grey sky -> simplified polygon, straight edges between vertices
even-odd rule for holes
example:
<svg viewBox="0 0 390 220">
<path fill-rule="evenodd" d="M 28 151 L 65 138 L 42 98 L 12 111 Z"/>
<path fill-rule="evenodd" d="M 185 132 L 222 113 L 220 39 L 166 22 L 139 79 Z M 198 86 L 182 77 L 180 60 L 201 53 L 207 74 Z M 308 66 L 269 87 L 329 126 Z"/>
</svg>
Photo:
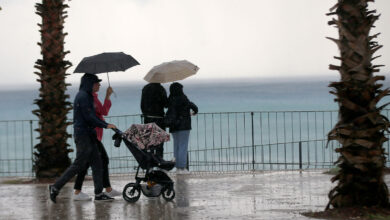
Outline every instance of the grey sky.
<svg viewBox="0 0 390 220">
<path fill-rule="evenodd" d="M 337 1 L 333 0 L 165 0 L 74 0 L 69 2 L 68 17 L 65 24 L 65 31 L 68 32 L 65 48 L 72 52 L 65 58 L 74 64 L 69 70 L 70 74 L 83 57 L 103 52 L 123 51 L 135 57 L 141 64 L 122 73 L 110 73 L 110 79 L 115 83 L 142 80 L 143 76 L 155 65 L 175 59 L 187 59 L 200 67 L 198 74 L 192 79 L 254 77 L 332 76 L 338 73 L 327 69 L 330 63 L 338 64 L 332 57 L 339 54 L 336 45 L 325 38 L 326 36 L 337 37 L 336 29 L 326 24 L 329 19 L 325 14 Z M 36 0 L 0 0 L 0 26 L 1 30 L 0 39 L 0 76 L 0 87 L 30 84 L 36 84 L 33 65 L 40 56 L 39 48 L 36 43 L 40 40 L 37 23 L 40 23 L 40 17 L 34 13 Z M 381 74 L 388 74 L 390 70 L 390 25 L 386 24 L 390 19 L 390 0 L 377 0 L 370 6 L 377 9 L 382 15 L 373 32 L 382 32 L 378 42 L 385 47 L 378 52 L 383 56 L 375 63 L 389 65 L 381 69 Z M 66 80 L 71 83 L 78 82 L 81 75 L 72 73 Z"/>
</svg>

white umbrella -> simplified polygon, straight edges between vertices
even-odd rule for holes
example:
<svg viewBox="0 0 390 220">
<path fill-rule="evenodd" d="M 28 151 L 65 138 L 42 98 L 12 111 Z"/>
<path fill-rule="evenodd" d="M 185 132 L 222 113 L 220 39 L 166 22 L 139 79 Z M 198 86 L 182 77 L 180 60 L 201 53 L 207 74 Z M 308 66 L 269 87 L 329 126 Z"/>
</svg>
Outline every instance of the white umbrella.
<svg viewBox="0 0 390 220">
<path fill-rule="evenodd" d="M 169 62 L 165 62 L 152 68 L 147 74 L 144 78 L 144 80 L 145 80 L 152 83 L 163 83 L 172 82 L 185 79 L 186 78 L 195 74 L 199 69 L 200 68 L 186 60 L 177 60 Z"/>
</svg>

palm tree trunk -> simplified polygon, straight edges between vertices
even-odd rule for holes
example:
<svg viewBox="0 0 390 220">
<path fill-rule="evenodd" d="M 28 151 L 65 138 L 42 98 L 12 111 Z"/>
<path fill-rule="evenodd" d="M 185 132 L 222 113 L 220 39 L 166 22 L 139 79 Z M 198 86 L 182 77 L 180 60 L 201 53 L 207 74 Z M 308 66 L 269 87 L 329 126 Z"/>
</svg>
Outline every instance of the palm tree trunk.
<svg viewBox="0 0 390 220">
<path fill-rule="evenodd" d="M 67 115 L 71 108 L 71 103 L 66 100 L 70 97 L 65 94 L 66 89 L 70 84 L 65 83 L 66 74 L 66 70 L 71 66 L 70 62 L 64 60 L 65 55 L 70 52 L 64 52 L 64 38 L 66 34 L 62 32 L 64 20 L 67 17 L 64 9 L 69 6 L 63 4 L 64 0 L 43 0 L 41 4 L 36 4 L 37 14 L 42 17 L 42 24 L 39 24 L 42 42 L 37 44 L 41 47 L 41 53 L 44 59 L 37 59 L 35 67 L 40 71 L 35 73 L 40 77 L 36 80 L 41 83 L 39 98 L 34 102 L 40 108 L 32 112 L 39 117 L 39 128 L 35 130 L 40 133 L 39 137 L 40 143 L 35 146 L 36 151 L 34 154 L 34 168 L 37 178 L 57 177 L 70 165 L 70 159 L 67 154 L 72 151 L 68 147 L 67 140 L 70 136 L 65 129 L 70 124 L 67 120 Z"/>
<path fill-rule="evenodd" d="M 339 31 L 339 39 L 329 38 L 338 45 L 340 52 L 340 57 L 334 57 L 342 62 L 340 66 L 330 65 L 330 69 L 339 71 L 341 78 L 340 82 L 332 82 L 329 86 L 333 88 L 332 94 L 336 95 L 336 100 L 339 104 L 339 121 L 328 135 L 328 140 L 336 140 L 342 145 L 335 151 L 341 154 L 336 163 L 341 169 L 339 173 L 331 179 L 338 182 L 337 186 L 330 191 L 329 196 L 330 201 L 325 209 L 329 209 L 332 205 L 335 208 L 357 206 L 376 206 L 387 207 L 389 203 L 387 186 L 384 181 L 384 170 L 386 159 L 382 145 L 387 139 L 383 133 L 389 129 L 389 120 L 380 113 L 385 106 L 377 107 L 378 102 L 389 93 L 389 89 L 381 90 L 382 84 L 378 84 L 378 80 L 384 80 L 384 76 L 374 76 L 374 72 L 379 72 L 380 65 L 372 65 L 373 55 L 381 46 L 373 40 L 377 35 L 370 36 L 370 30 L 379 16 L 375 15 L 376 11 L 368 11 L 368 2 L 373 0 L 338 0 L 338 4 L 332 8 L 328 15 L 337 15 L 337 19 L 333 18 L 328 25 L 335 25 Z"/>
</svg>

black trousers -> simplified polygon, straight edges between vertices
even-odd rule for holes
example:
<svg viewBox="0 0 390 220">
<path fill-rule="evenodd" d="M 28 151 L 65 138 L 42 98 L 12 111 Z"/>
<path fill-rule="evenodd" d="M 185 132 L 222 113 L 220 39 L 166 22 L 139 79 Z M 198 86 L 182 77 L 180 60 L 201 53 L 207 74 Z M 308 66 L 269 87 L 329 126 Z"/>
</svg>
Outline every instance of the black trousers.
<svg viewBox="0 0 390 220">
<path fill-rule="evenodd" d="M 102 166 L 102 161 L 98 147 L 98 141 L 95 135 L 89 135 L 85 135 L 75 136 L 76 152 L 76 157 L 73 163 L 68 168 L 54 184 L 54 187 L 59 190 L 73 177 L 77 174 L 85 170 L 91 165 L 95 191 L 94 191 L 96 195 L 101 193 L 103 191 L 102 176 L 103 171 Z"/>
<path fill-rule="evenodd" d="M 104 188 L 111 187 L 109 179 L 109 168 L 108 170 L 109 159 L 106 151 L 103 145 L 100 141 L 97 140 L 96 139 L 99 152 L 102 162 L 102 166 L 103 170 L 102 177 L 103 177 L 102 182 Z M 77 190 L 81 190 L 82 188 L 83 182 L 87 173 L 90 164 L 88 163 L 85 169 L 81 171 L 77 174 L 77 177 L 74 185 L 74 189 Z"/>
<path fill-rule="evenodd" d="M 164 130 L 166 130 L 166 128 L 164 123 L 164 119 L 162 118 L 150 118 L 146 116 L 144 116 L 144 124 L 148 123 L 152 123 L 153 121 L 157 125 Z M 155 148 L 154 154 L 160 158 L 163 159 L 163 157 L 164 147 L 163 149 L 164 142 L 159 145 L 158 144 Z"/>
</svg>

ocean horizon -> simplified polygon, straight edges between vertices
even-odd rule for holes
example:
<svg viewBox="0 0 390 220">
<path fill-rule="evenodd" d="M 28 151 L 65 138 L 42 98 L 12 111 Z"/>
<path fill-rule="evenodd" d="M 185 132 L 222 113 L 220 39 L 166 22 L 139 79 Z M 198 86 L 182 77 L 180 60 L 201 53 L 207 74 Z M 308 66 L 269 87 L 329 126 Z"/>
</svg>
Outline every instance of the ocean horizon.
<svg viewBox="0 0 390 220">
<path fill-rule="evenodd" d="M 271 78 L 267 79 L 261 78 L 250 78 L 234 79 L 188 80 L 180 81 L 184 86 L 184 91 L 188 98 L 198 106 L 200 113 L 223 112 L 271 111 L 286 111 L 337 110 L 337 103 L 334 102 L 334 96 L 329 93 L 330 89 L 328 86 L 331 81 L 338 80 L 334 78 L 327 80 L 324 78 L 302 78 Z M 0 120 L 35 120 L 38 118 L 30 112 L 38 107 L 32 102 L 38 98 L 39 90 L 39 84 L 36 85 L 25 86 L 22 88 L 12 88 L 0 90 L 0 103 L 7 103 L 2 108 L 0 116 Z M 140 101 L 142 88 L 147 82 L 138 81 L 125 83 L 117 82 L 110 82 L 116 94 L 111 97 L 112 105 L 109 115 L 114 116 L 140 114 Z M 69 102 L 72 102 L 78 90 L 79 83 L 75 83 L 69 86 L 67 92 L 70 96 Z M 105 96 L 105 92 L 108 85 L 105 78 L 101 76 L 103 80 L 101 88 L 99 92 L 99 98 L 102 102 Z M 169 83 L 163 84 L 169 95 Z M 72 112 L 69 113 L 69 120 L 72 116 Z"/>
</svg>

